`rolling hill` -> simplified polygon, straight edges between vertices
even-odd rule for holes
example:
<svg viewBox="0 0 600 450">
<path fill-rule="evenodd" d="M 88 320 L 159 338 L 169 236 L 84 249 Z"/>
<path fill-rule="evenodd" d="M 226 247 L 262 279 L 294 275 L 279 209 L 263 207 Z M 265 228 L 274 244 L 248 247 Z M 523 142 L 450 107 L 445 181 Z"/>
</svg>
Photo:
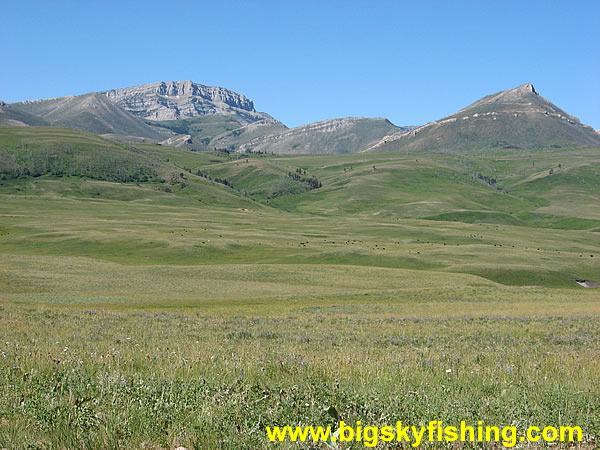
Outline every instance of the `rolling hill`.
<svg viewBox="0 0 600 450">
<path fill-rule="evenodd" d="M 600 136 L 590 127 L 581 123 L 577 118 L 570 115 L 539 95 L 532 84 L 528 83 L 514 89 L 487 96 L 454 114 L 406 132 L 398 132 L 387 136 L 364 150 L 369 152 L 411 150 L 440 151 L 458 152 L 477 149 L 507 149 L 582 146 L 600 146 Z"/>
<path fill-rule="evenodd" d="M 284 155 L 246 154 L 221 151 L 194 152 L 148 143 L 122 144 L 79 131 L 57 127 L 0 127 L 0 196 L 4 220 L 1 231 L 3 251 L 19 254 L 84 256 L 128 263 L 193 265 L 202 264 L 287 264 L 292 260 L 299 264 L 366 266 L 471 274 L 504 284 L 578 288 L 573 279 L 596 279 L 600 209 L 600 158 L 597 148 L 504 150 L 500 156 L 494 153 L 451 154 L 408 151 L 397 153 L 361 153 L 338 155 Z"/>
<path fill-rule="evenodd" d="M 141 182 L 153 180 L 158 182 L 163 164 L 158 160 L 140 152 L 131 147 L 102 138 L 96 135 L 62 127 L 13 127 L 9 128 L 0 128 L 0 180 L 21 180 L 47 176 L 59 178 L 66 177 L 80 177 L 117 182 Z"/>
<path fill-rule="evenodd" d="M 194 171 L 227 180 L 256 200 L 285 210 L 322 216 L 344 216 L 349 214 L 367 218 L 375 217 L 394 220 L 419 219 L 473 223 L 492 223 L 564 229 L 597 229 L 600 225 L 600 181 L 600 152 L 598 148 L 582 149 L 558 149 L 503 150 L 502 155 L 480 153 L 457 156 L 453 154 L 423 154 L 419 151 L 396 153 L 364 153 L 340 155 L 291 155 L 267 156 L 253 155 L 248 159 L 233 154 L 227 159 L 184 153 L 171 153 L 172 160 Z M 307 182 L 313 177 L 322 185 L 316 189 Z M 302 176 L 296 176 L 300 169 Z"/>
<path fill-rule="evenodd" d="M 172 160 L 171 151 L 192 155 L 198 154 L 152 144 L 133 144 L 116 142 L 96 135 L 62 127 L 0 127 L 0 193 L 28 193 L 38 196 L 131 200 L 174 205 L 188 205 L 209 204 L 214 207 L 242 207 L 254 203 L 235 189 L 185 170 Z"/>
</svg>

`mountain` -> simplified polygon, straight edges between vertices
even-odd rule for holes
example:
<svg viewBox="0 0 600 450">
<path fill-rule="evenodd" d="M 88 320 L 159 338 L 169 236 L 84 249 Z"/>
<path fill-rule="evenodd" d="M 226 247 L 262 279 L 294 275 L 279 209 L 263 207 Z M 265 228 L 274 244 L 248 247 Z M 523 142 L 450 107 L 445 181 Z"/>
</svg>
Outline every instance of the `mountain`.
<svg viewBox="0 0 600 450">
<path fill-rule="evenodd" d="M 132 115 L 112 101 L 105 95 L 98 93 L 83 94 L 84 95 L 22 102 L 9 105 L 14 109 L 40 118 L 44 121 L 54 126 L 62 126 L 109 137 L 130 137 L 135 140 L 163 140 L 175 134 L 171 132 L 167 132 L 151 126 L 141 119 Z"/>
<path fill-rule="evenodd" d="M 76 96 L 22 102 L 9 105 L 13 110 L 30 116 L 29 123 L 35 115 L 41 123 L 59 126 L 65 126 L 119 140 L 159 142 L 166 145 L 198 150 L 219 149 L 246 151 L 282 153 L 354 153 L 374 144 L 387 135 L 409 129 L 397 127 L 385 119 L 355 118 L 333 119 L 289 129 L 281 122 L 274 119 L 268 114 L 256 111 L 253 102 L 245 96 L 221 87 L 206 86 L 189 81 L 161 82 Z"/>
<path fill-rule="evenodd" d="M 0 126 L 45 126 L 50 124 L 38 117 L 19 110 L 9 105 L 2 101 L 0 101 Z"/>
<path fill-rule="evenodd" d="M 342 118 L 327 120 L 257 137 L 239 146 L 239 151 L 256 152 L 269 152 L 281 154 L 330 154 L 355 153 L 376 143 L 383 137 L 390 134 L 408 130 L 408 128 L 397 127 L 385 118 Z"/>
<path fill-rule="evenodd" d="M 209 115 L 222 115 L 233 116 L 244 124 L 271 117 L 267 114 L 256 112 L 252 101 L 245 96 L 221 87 L 205 86 L 188 80 L 182 81 L 160 82 L 132 87 L 106 91 L 102 93 L 118 105 L 138 117 L 149 120 L 158 121 L 186 119 Z"/>
<path fill-rule="evenodd" d="M 255 111 L 253 102 L 243 95 L 220 87 L 211 87 L 188 81 L 155 83 L 81 95 L 20 102 L 3 106 L 0 118 L 5 125 L 14 126 L 25 124 L 65 126 L 119 140 L 162 142 L 167 145 L 200 149 L 209 149 L 210 140 L 217 135 L 240 129 L 257 121 L 263 121 L 278 130 L 286 127 L 267 114 Z M 218 144 L 232 147 L 225 136 Z M 240 141 L 239 132 L 233 141 Z M 257 135 L 250 133 L 251 138 Z"/>
<path fill-rule="evenodd" d="M 428 150 L 457 152 L 463 150 L 503 148 L 534 148 L 572 146 L 600 146 L 600 136 L 590 127 L 581 123 L 577 118 L 570 115 L 539 95 L 532 84 L 528 83 L 514 89 L 487 96 L 452 115 L 406 132 L 398 132 L 387 136 L 364 151 L 374 151 Z"/>
<path fill-rule="evenodd" d="M 419 127 L 397 127 L 385 118 L 343 118 L 326 120 L 290 129 L 266 113 L 257 112 L 252 101 L 243 95 L 221 87 L 207 86 L 187 80 L 154 83 L 75 96 L 29 101 L 0 106 L 0 125 L 11 126 L 38 125 L 64 126 L 123 141 L 146 141 L 195 150 L 225 149 L 231 151 L 289 154 L 338 154 L 365 151 L 380 151 L 423 150 L 457 152 L 468 150 L 540 148 L 574 146 L 600 146 L 600 134 L 539 95 L 531 83 L 483 98 L 452 115 Z"/>
</svg>

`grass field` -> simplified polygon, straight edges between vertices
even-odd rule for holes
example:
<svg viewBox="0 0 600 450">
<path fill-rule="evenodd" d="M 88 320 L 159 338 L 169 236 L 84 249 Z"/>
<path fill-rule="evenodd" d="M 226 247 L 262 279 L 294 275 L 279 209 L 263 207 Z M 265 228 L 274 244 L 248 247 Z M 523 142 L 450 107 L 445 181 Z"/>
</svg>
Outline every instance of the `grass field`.
<svg viewBox="0 0 600 450">
<path fill-rule="evenodd" d="M 154 178 L 123 183 L 74 175 L 22 176 L 0 180 L 0 448 L 269 448 L 265 425 L 336 425 L 328 410 L 333 406 L 343 420 L 377 426 L 403 421 L 418 426 L 435 420 L 517 426 L 578 425 L 585 431 L 581 448 L 597 448 L 600 432 L 600 291 L 578 287 L 575 277 L 600 281 L 600 154 L 597 149 L 507 151 L 501 155 L 389 154 L 287 157 L 188 152 L 154 145 L 111 146 L 63 130 L 52 148 L 62 152 L 62 139 L 75 139 L 74 146 L 139 155 L 130 161 L 153 168 Z M 45 136 L 32 128 L 29 136 L 0 135 L 0 142 L 16 165 L 23 150 L 43 151 Z M 280 189 L 298 167 L 324 185 L 295 194 Z M 496 179 L 495 186 L 481 180 L 477 174 Z M 281 448 L 309 447 L 289 443 L 277 444 Z M 227 178 L 233 189 L 214 181 Z"/>
</svg>

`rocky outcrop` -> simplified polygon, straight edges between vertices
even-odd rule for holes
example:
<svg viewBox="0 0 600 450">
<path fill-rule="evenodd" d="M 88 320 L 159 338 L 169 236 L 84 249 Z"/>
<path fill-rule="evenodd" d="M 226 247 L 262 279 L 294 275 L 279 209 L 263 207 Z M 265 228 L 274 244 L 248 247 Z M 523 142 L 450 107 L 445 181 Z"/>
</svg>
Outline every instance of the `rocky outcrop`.
<svg viewBox="0 0 600 450">
<path fill-rule="evenodd" d="M 192 135 L 178 135 L 173 137 L 166 139 L 160 142 L 159 144 L 174 147 L 184 147 L 187 145 L 193 145 Z"/>
<path fill-rule="evenodd" d="M 216 114 L 237 116 L 247 123 L 262 119 L 270 116 L 255 111 L 253 102 L 243 95 L 234 92 L 220 87 L 205 86 L 191 81 L 160 82 L 127 88 L 117 89 L 102 92 L 106 96 L 118 105 L 136 116 L 151 121 L 175 120 Z"/>
<path fill-rule="evenodd" d="M 600 287 L 599 284 L 593 281 L 587 280 L 583 280 L 575 279 L 576 283 L 585 288 L 598 288 Z"/>
</svg>

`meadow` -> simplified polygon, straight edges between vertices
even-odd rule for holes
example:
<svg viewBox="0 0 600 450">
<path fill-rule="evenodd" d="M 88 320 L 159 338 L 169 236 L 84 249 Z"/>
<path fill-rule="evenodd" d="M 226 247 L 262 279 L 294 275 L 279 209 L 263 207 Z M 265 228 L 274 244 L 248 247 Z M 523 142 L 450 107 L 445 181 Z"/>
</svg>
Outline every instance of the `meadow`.
<svg viewBox="0 0 600 450">
<path fill-rule="evenodd" d="M 346 422 L 385 426 L 401 420 L 419 426 L 435 420 L 517 426 L 580 425 L 585 434 L 578 448 L 597 448 L 600 429 L 600 292 L 576 285 L 575 277 L 600 281 L 600 157 L 597 149 L 542 149 L 536 152 L 508 151 L 501 155 L 385 154 L 318 156 L 237 155 L 220 152 L 197 153 L 153 145 L 101 147 L 123 154 L 133 174 L 150 166 L 153 178 L 122 183 L 81 175 L 77 163 L 91 167 L 89 160 L 68 160 L 71 173 L 7 177 L 0 181 L 0 448 L 271 448 L 264 427 L 276 425 L 336 425 L 333 411 Z M 14 165 L 31 163 L 21 152 L 35 153 L 43 138 L 5 135 L 2 141 Z M 316 190 L 288 176 L 299 167 L 324 185 Z M 78 133 L 72 146 L 97 145 Z M 290 442 L 275 445 L 280 448 L 311 448 Z"/>
</svg>

